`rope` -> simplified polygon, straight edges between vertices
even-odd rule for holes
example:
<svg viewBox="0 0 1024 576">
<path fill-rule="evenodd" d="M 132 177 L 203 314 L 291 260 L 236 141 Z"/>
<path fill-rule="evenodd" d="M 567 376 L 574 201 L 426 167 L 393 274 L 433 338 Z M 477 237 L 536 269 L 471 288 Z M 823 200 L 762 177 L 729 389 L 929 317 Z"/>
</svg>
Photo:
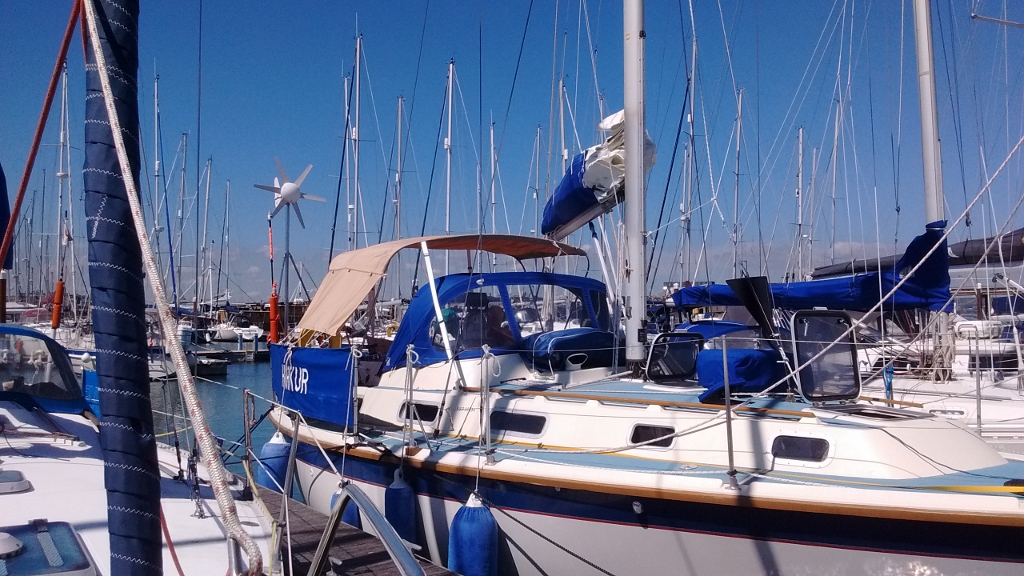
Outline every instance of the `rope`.
<svg viewBox="0 0 1024 576">
<path fill-rule="evenodd" d="M 87 0 L 84 4 L 90 44 L 95 56 L 112 135 L 116 149 L 140 247 L 164 334 L 176 334 L 175 317 L 168 304 L 140 205 L 139 196 L 129 159 L 112 91 L 105 58 L 100 41 L 96 11 L 92 0 Z M 168 338 L 169 350 L 174 361 L 182 394 L 195 428 L 196 438 L 209 473 L 211 486 L 221 513 L 223 523 L 231 539 L 244 549 L 248 557 L 249 575 L 254 576 L 262 572 L 262 554 L 257 544 L 242 527 L 226 479 L 227 473 L 217 453 L 217 449 L 201 406 L 194 381 L 189 370 L 182 345 L 178 339 Z"/>
<path fill-rule="evenodd" d="M 163 514 L 161 506 L 160 521 L 161 527 L 168 549 L 177 572 L 179 576 L 184 576 L 184 572 L 179 561 L 174 544 L 171 538 L 164 514 Z"/>
</svg>

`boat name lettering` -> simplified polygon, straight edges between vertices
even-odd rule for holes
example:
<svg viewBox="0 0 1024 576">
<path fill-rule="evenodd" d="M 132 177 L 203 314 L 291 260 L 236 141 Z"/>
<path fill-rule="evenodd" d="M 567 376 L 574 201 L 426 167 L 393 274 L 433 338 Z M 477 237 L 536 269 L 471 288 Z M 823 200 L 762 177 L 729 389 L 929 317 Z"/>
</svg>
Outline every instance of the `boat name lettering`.
<svg viewBox="0 0 1024 576">
<path fill-rule="evenodd" d="M 308 390 L 309 372 L 307 368 L 297 367 L 285 365 L 282 368 L 282 385 L 285 390 L 306 394 Z"/>
</svg>

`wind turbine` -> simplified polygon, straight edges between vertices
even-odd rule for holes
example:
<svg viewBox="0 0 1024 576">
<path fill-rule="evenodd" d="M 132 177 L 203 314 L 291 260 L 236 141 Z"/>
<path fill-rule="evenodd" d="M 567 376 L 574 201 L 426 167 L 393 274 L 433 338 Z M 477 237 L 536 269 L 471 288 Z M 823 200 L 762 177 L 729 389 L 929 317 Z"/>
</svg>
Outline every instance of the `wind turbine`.
<svg viewBox="0 0 1024 576">
<path fill-rule="evenodd" d="M 311 164 L 303 171 L 296 181 L 292 182 L 285 172 L 279 160 L 275 156 L 275 161 L 281 180 L 275 177 L 273 186 L 254 184 L 255 188 L 269 191 L 275 193 L 275 207 L 268 215 L 268 222 L 280 212 L 282 208 L 287 208 L 285 230 L 285 250 L 283 284 L 285 297 L 284 308 L 284 335 L 288 336 L 290 316 L 289 266 L 292 262 L 290 251 L 290 217 L 293 209 L 303 230 L 305 227 L 298 204 L 299 199 L 304 199 L 325 202 L 324 198 L 307 194 L 301 192 L 300 186 L 312 168 Z"/>
</svg>

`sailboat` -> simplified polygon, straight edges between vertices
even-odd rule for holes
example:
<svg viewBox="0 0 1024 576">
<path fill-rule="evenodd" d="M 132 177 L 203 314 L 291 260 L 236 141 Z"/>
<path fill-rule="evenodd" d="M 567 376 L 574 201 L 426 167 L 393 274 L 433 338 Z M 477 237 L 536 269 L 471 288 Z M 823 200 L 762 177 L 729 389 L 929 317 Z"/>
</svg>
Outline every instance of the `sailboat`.
<svg viewBox="0 0 1024 576">
<path fill-rule="evenodd" d="M 129 146 L 120 126 L 137 127 L 138 2 L 124 2 L 113 6 L 92 0 L 75 1 L 25 173 L 30 173 L 57 77 L 81 14 L 86 46 L 87 116 L 84 177 L 88 215 L 96 224 L 89 238 L 96 372 L 86 371 L 85 382 L 99 392 L 99 408 L 88 406 L 66 350 L 50 337 L 25 327 L 0 324 L 0 431 L 5 447 L 0 450 L 0 500 L 3 512 L 0 529 L 0 574 L 163 574 L 163 565 L 174 565 L 178 573 L 261 574 L 273 530 L 259 507 L 238 497 L 245 487 L 224 470 L 195 395 L 182 350 L 171 346 L 200 450 L 191 456 L 159 444 L 154 432 L 149 392 L 142 253 L 146 253 L 153 290 L 165 328 L 173 324 L 148 245 L 138 200 L 138 138 Z M 23 177 L 1 253 L 7 250 L 27 180 Z"/>
<path fill-rule="evenodd" d="M 276 407 L 269 415 L 285 442 L 297 443 L 294 466 L 303 496 L 313 507 L 351 517 L 342 488 L 349 483 L 365 491 L 409 544 L 434 561 L 471 574 L 735 574 L 1020 573 L 1024 552 L 1011 545 L 1024 529 L 1024 461 L 1002 456 L 962 425 L 930 413 L 864 403 L 851 318 L 843 312 L 810 310 L 795 314 L 787 338 L 777 331 L 766 279 L 738 278 L 729 284 L 757 323 L 747 344 L 689 331 L 646 337 L 643 274 L 643 9 L 641 1 L 624 2 L 626 285 L 621 302 L 609 307 L 605 286 L 597 280 L 544 271 L 454 273 L 434 280 L 429 256 L 439 250 L 488 252 L 522 259 L 578 256 L 579 249 L 550 240 L 484 235 L 415 238 L 381 244 L 337 256 L 298 327 L 317 348 L 288 344 L 271 347 Z M 415 294 L 390 346 L 336 345 L 350 317 L 385 273 L 394 254 L 407 247 L 420 250 L 430 282 Z M 927 27 L 927 1 L 914 4 Z M 621 332 L 612 307 L 621 309 L 626 329 Z M 368 362 L 376 362 L 370 378 L 360 378 Z"/>
</svg>

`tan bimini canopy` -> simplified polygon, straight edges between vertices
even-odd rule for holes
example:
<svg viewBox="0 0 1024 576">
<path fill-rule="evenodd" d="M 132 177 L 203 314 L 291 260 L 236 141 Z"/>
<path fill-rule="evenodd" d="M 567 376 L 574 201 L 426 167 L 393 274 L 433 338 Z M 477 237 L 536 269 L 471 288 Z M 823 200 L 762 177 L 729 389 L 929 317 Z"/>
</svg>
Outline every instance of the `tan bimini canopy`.
<svg viewBox="0 0 1024 576">
<path fill-rule="evenodd" d="M 401 249 L 418 248 L 424 240 L 430 250 L 476 250 L 509 256 L 518 260 L 522 260 L 569 255 L 586 255 L 584 251 L 576 247 L 542 238 L 510 235 L 475 235 L 430 236 L 397 240 L 339 254 L 331 262 L 327 273 L 298 325 L 299 330 L 309 330 L 331 335 L 337 334 L 378 282 L 385 274 L 391 260 Z"/>
</svg>

